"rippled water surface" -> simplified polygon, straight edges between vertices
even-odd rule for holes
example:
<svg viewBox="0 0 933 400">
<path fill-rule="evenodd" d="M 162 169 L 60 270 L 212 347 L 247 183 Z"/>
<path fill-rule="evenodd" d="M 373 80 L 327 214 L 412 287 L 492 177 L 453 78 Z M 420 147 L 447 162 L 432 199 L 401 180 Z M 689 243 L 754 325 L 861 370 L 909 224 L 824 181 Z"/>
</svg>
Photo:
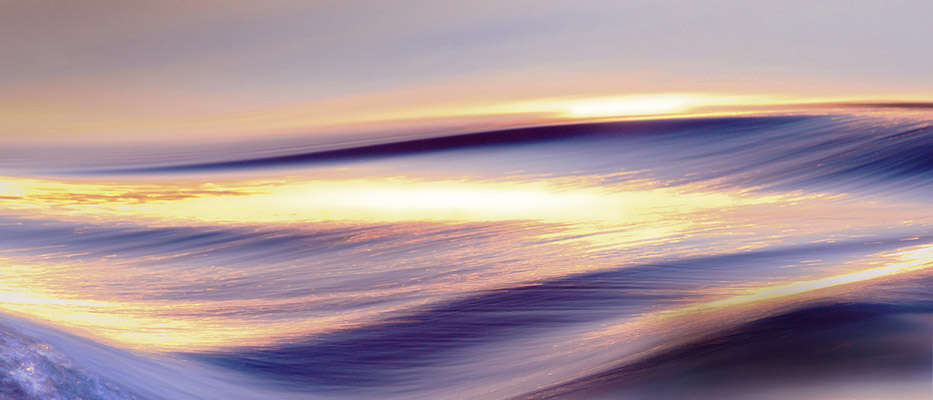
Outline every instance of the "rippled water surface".
<svg viewBox="0 0 933 400">
<path fill-rule="evenodd" d="M 760 398 L 930 398 L 933 346 L 933 118 L 923 109 L 801 112 L 772 115 L 667 119 L 580 124 L 373 140 L 360 144 L 308 140 L 275 147 L 198 147 L 182 151 L 91 149 L 3 150 L 0 177 L 0 398 L 202 399 L 327 398 L 469 399 Z"/>
</svg>

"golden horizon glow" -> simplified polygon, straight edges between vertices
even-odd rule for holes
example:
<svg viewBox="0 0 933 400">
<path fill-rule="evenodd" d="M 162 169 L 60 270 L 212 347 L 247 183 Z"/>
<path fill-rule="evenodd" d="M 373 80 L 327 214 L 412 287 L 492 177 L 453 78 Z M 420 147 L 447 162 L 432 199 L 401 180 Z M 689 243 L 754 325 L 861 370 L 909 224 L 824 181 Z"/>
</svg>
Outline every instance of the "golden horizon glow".
<svg viewBox="0 0 933 400">
<path fill-rule="evenodd" d="M 0 123 L 9 133 L 3 140 L 13 143 L 40 143 L 65 139 L 78 143 L 161 142 L 169 139 L 195 142 L 220 138 L 239 139 L 255 137 L 340 134 L 400 130 L 455 129 L 466 126 L 476 128 L 578 121 L 701 115 L 725 115 L 752 111 L 771 112 L 788 107 L 853 102 L 928 101 L 923 95 L 879 96 L 811 96 L 781 93 L 743 94 L 720 92 L 669 92 L 618 94 L 595 93 L 555 96 L 482 96 L 444 97 L 440 88 L 420 88 L 391 92 L 382 92 L 309 102 L 258 108 L 240 107 L 224 112 L 145 114 L 126 112 L 113 113 L 96 110 L 81 102 L 67 102 L 62 104 L 10 101 L 0 109 Z"/>
<path fill-rule="evenodd" d="M 490 110 L 497 110 L 502 113 L 539 113 L 573 119 L 606 118 L 640 116 L 651 116 L 671 114 L 688 114 L 702 108 L 715 107 L 743 107 L 759 105 L 772 105 L 776 103 L 792 101 L 785 96 L 765 95 L 735 95 L 712 93 L 655 93 L 653 94 L 642 94 L 607 96 L 587 96 L 525 101 L 501 105 Z"/>
</svg>

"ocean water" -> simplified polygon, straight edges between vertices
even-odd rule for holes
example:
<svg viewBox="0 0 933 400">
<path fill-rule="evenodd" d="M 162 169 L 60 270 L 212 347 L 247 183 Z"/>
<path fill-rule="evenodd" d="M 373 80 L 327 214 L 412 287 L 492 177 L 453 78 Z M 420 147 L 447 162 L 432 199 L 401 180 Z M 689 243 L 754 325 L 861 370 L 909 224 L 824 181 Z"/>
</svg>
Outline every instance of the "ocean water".
<svg viewBox="0 0 933 400">
<path fill-rule="evenodd" d="M 586 123 L 412 136 L 391 132 L 351 141 L 311 135 L 286 141 L 189 145 L 178 143 L 137 149 L 69 145 L 5 148 L 0 157 L 0 399 L 640 399 L 677 398 L 708 399 L 925 399 L 933 395 L 933 113 L 927 107 L 789 111 L 767 114 Z"/>
</svg>

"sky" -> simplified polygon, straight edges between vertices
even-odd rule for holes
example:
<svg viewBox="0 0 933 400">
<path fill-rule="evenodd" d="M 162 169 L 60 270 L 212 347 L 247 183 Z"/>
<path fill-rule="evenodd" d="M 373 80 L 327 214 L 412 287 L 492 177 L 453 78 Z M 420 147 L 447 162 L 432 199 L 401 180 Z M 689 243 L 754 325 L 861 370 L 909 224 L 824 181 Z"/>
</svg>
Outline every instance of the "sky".
<svg viewBox="0 0 933 400">
<path fill-rule="evenodd" d="M 931 1 L 791 1 L 757 2 L 719 1 L 476 1 L 464 2 L 409 1 L 399 2 L 347 1 L 190 2 L 50 1 L 0 1 L 0 138 L 4 141 L 148 141 L 252 137 L 402 126 L 408 120 L 431 124 L 454 118 L 484 121 L 518 115 L 544 116 L 569 110 L 573 101 L 590 101 L 587 110 L 612 114 L 661 113 L 695 103 L 783 102 L 804 99 L 872 99 L 922 101 L 933 97 Z M 670 95 L 690 97 L 668 101 Z"/>
</svg>

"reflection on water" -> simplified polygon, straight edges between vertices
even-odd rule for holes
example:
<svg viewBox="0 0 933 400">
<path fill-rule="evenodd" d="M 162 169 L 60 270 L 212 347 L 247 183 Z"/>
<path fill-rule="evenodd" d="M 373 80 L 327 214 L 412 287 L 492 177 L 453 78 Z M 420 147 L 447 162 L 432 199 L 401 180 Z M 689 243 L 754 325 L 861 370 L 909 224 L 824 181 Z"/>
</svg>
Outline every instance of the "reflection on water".
<svg viewBox="0 0 933 400">
<path fill-rule="evenodd" d="M 928 328 L 933 294 L 925 285 L 933 262 L 933 205 L 928 201 L 933 170 L 933 126 L 924 113 L 864 113 L 856 115 L 699 118 L 557 126 L 417 139 L 305 153 L 203 162 L 151 156 L 141 165 L 114 164 L 62 173 L 66 158 L 51 170 L 27 162 L 4 169 L 0 184 L 0 310 L 8 316 L 4 351 L 41 359 L 41 380 L 24 380 L 20 366 L 4 366 L 11 396 L 48 397 L 55 393 L 80 393 L 88 397 L 265 397 L 529 398 L 614 396 L 657 397 L 666 380 L 689 376 L 682 387 L 716 399 L 729 386 L 746 395 L 756 390 L 732 378 L 743 366 L 774 359 L 752 343 L 788 330 L 798 336 L 775 339 L 774 347 L 830 342 L 833 330 L 848 329 L 859 351 L 829 356 L 826 368 L 839 371 L 830 379 L 814 372 L 808 382 L 820 396 L 838 396 L 854 377 L 871 376 L 868 392 L 891 384 L 887 372 L 907 370 L 904 396 L 923 392 L 928 368 L 907 355 L 926 350 L 923 341 L 905 339 L 893 353 L 906 355 L 884 368 L 845 369 L 841 360 L 875 353 L 901 335 L 921 335 Z M 777 395 L 769 382 L 790 366 L 755 371 L 760 394 Z M 857 330 L 874 320 L 908 321 L 882 332 Z M 831 316 L 849 314 L 858 321 L 835 326 Z M 712 360 L 696 354 L 728 354 Z"/>
</svg>

